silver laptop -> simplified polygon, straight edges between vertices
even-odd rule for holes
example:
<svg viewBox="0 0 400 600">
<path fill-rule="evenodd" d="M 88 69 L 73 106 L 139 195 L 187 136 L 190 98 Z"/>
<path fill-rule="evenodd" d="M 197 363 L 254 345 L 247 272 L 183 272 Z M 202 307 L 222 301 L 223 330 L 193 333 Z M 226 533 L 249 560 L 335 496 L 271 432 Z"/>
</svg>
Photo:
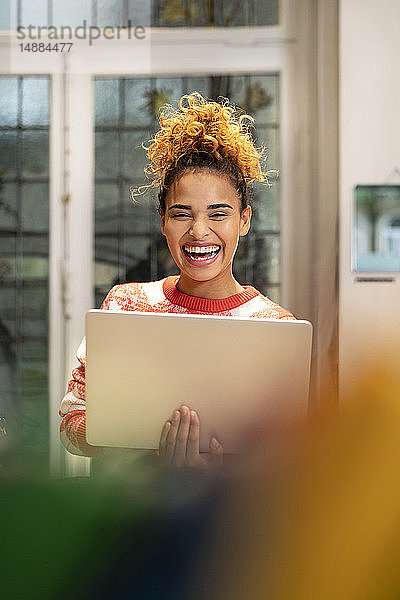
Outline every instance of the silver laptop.
<svg viewBox="0 0 400 600">
<path fill-rule="evenodd" d="M 290 321 L 244 318 L 91 310 L 86 315 L 87 361 L 86 372 L 87 440 L 92 445 L 150 449 L 157 448 L 162 427 L 174 409 L 184 404 L 199 412 L 201 429 L 200 450 L 207 451 L 210 437 L 215 436 L 223 445 L 225 453 L 237 451 L 243 439 L 257 433 L 269 418 L 302 418 L 307 414 L 312 337 L 312 325 L 305 320 Z"/>
</svg>

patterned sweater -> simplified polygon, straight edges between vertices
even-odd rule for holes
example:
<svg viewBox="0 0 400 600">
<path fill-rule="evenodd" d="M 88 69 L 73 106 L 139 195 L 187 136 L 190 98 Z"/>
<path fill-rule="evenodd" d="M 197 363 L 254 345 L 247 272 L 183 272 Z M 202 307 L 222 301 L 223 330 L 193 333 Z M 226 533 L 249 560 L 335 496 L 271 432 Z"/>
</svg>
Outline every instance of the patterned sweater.
<svg viewBox="0 0 400 600">
<path fill-rule="evenodd" d="M 226 316 L 292 320 L 296 318 L 288 311 L 275 303 L 250 286 L 244 286 L 244 291 L 224 299 L 207 299 L 190 296 L 179 291 L 176 287 L 178 276 L 172 276 L 159 281 L 144 283 L 132 283 L 117 285 L 108 293 L 101 307 L 102 310 L 121 310 L 128 311 L 214 315 Z M 84 338 L 77 352 L 77 357 L 80 365 L 72 371 L 72 377 L 68 385 L 68 390 L 61 403 L 60 412 L 62 419 L 60 429 L 61 439 L 64 445 L 71 453 L 86 456 L 97 456 L 101 454 L 101 449 L 89 445 L 86 441 L 85 382 L 86 347 Z M 110 411 L 112 406 L 110 401 Z"/>
</svg>

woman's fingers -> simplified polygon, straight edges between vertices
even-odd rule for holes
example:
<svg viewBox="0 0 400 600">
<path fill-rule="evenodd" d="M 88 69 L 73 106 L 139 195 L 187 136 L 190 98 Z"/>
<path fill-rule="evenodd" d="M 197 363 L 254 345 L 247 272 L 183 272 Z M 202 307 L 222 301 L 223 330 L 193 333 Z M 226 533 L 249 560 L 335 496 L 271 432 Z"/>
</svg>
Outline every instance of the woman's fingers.
<svg viewBox="0 0 400 600">
<path fill-rule="evenodd" d="M 223 446 L 219 443 L 217 439 L 213 437 L 210 441 L 209 448 L 209 457 L 208 461 L 209 465 L 214 466 L 218 466 L 222 465 L 223 459 Z"/>
<path fill-rule="evenodd" d="M 223 461 L 223 448 L 216 438 L 211 438 L 209 446 L 209 454 L 202 457 L 199 452 L 200 434 L 200 420 L 196 411 L 190 410 L 187 406 L 182 405 L 179 410 L 174 411 L 170 420 L 165 423 L 162 430 L 159 445 L 159 454 L 164 464 L 180 467 L 185 465 L 194 467 L 199 465 L 220 466 Z"/>
<path fill-rule="evenodd" d="M 199 418 L 197 412 L 192 410 L 190 413 L 190 426 L 187 444 L 187 457 L 189 465 L 193 465 L 198 462 L 199 454 L 199 448 L 200 426 Z"/>
<path fill-rule="evenodd" d="M 171 426 L 171 422 L 167 420 L 162 429 L 162 430 L 159 443 L 159 448 L 158 452 L 159 456 L 164 457 L 166 446 L 166 442 L 169 431 Z"/>
<path fill-rule="evenodd" d="M 173 461 L 175 465 L 179 467 L 184 465 L 186 460 L 187 444 L 190 425 L 190 412 L 187 406 L 183 405 L 180 408 L 180 420 L 179 427 L 177 433 L 176 439 L 174 456 Z"/>
<path fill-rule="evenodd" d="M 164 459 L 166 464 L 171 464 L 173 460 L 175 450 L 175 446 L 177 435 L 178 430 L 180 422 L 180 413 L 177 409 L 172 413 L 171 424 L 167 435 L 165 448 Z"/>
</svg>

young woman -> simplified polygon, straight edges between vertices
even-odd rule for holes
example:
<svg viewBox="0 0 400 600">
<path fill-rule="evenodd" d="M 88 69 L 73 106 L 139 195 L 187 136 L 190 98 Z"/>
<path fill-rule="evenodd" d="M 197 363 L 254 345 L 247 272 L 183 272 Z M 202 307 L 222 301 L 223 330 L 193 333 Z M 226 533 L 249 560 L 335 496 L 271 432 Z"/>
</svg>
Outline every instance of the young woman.
<svg viewBox="0 0 400 600">
<path fill-rule="evenodd" d="M 244 114 L 237 120 L 233 107 L 205 100 L 198 92 L 181 97 L 178 109 L 167 108 L 161 115 L 159 130 L 146 150 L 150 162 L 145 171 L 152 181 L 147 187 L 158 187 L 159 210 L 161 217 L 161 228 L 172 256 L 180 271 L 180 275 L 149 283 L 128 283 L 113 287 L 100 307 L 105 310 L 129 310 L 147 312 L 187 313 L 277 319 L 294 319 L 293 315 L 250 286 L 242 286 L 233 277 L 232 266 L 239 239 L 250 231 L 251 209 L 249 203 L 250 187 L 253 181 L 268 183 L 268 173 L 262 170 L 262 152 L 256 149 L 244 123 L 252 119 Z M 165 464 L 192 466 L 221 461 L 222 445 L 213 437 L 210 441 L 210 453 L 204 456 L 199 454 L 199 419 L 197 413 L 185 405 L 175 410 L 162 429 L 159 450 L 160 457 Z M 77 454 L 96 456 L 102 451 L 87 444 L 85 432 L 85 340 L 76 354 L 81 365 L 73 371 L 66 395 L 61 404 L 61 439 L 68 450 Z"/>
</svg>

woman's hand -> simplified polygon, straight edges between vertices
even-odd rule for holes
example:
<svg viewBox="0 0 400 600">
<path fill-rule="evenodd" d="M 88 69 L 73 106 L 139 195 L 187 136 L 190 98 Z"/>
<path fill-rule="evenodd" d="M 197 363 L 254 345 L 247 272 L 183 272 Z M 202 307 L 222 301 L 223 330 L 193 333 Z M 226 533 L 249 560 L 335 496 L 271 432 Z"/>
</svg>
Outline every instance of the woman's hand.
<svg viewBox="0 0 400 600">
<path fill-rule="evenodd" d="M 159 454 L 162 464 L 179 467 L 185 466 L 196 467 L 218 466 L 222 464 L 223 452 L 223 447 L 215 438 L 211 438 L 209 446 L 209 453 L 201 455 L 199 451 L 200 427 L 199 417 L 196 411 L 190 410 L 187 406 L 183 405 L 178 409 L 174 410 L 171 419 L 164 424 L 161 434 L 159 445 Z"/>
</svg>

